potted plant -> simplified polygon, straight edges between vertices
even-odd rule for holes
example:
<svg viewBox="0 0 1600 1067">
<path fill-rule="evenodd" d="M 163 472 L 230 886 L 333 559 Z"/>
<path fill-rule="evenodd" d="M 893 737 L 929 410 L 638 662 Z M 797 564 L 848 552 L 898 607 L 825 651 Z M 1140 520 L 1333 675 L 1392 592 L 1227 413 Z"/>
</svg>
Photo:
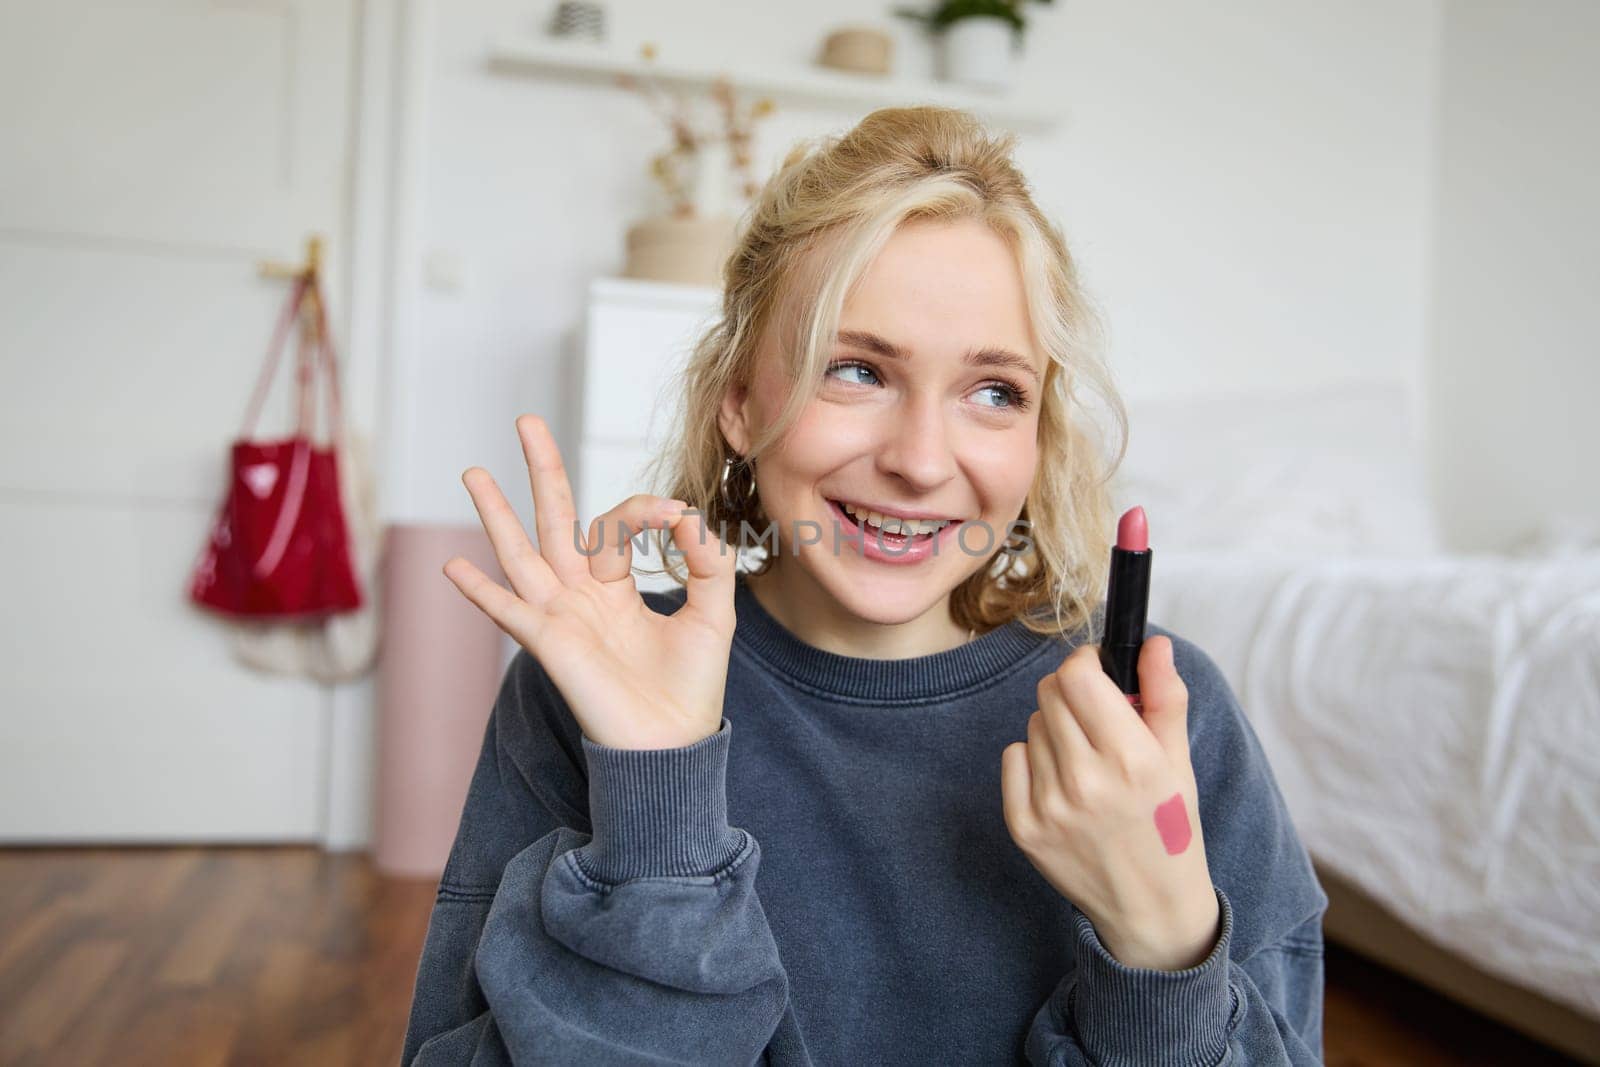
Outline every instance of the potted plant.
<svg viewBox="0 0 1600 1067">
<path fill-rule="evenodd" d="M 768 97 L 743 107 L 733 84 L 725 76 L 713 79 L 708 94 L 721 115 L 721 130 L 698 120 L 696 93 L 667 92 L 647 70 L 639 75 L 619 74 L 616 81 L 624 87 L 641 91 L 665 122 L 672 136 L 671 147 L 652 158 L 650 172 L 666 202 L 665 211 L 630 225 L 626 235 L 627 258 L 622 276 L 713 287 L 722 285 L 722 267 L 734 244 L 737 218 L 744 201 L 756 194 L 759 188 L 750 171 L 755 123 L 775 109 Z M 641 50 L 643 60 L 653 61 L 657 52 L 648 42 Z"/>
<path fill-rule="evenodd" d="M 1013 52 L 1021 43 L 1026 24 L 1021 8 L 1028 0 L 939 0 L 930 12 L 901 7 L 895 13 L 922 23 L 940 39 L 941 77 L 946 80 L 990 90 L 1004 90 L 1011 85 Z M 1053 0 L 1036 0 L 1047 4 Z"/>
</svg>

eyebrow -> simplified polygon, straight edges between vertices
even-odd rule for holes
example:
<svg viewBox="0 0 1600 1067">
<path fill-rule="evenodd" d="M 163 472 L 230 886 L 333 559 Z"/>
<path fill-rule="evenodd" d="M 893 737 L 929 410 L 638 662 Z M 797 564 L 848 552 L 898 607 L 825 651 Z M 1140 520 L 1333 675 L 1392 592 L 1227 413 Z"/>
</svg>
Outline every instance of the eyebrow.
<svg viewBox="0 0 1600 1067">
<path fill-rule="evenodd" d="M 1040 376 L 1030 360 L 1010 350 L 986 346 L 970 350 L 964 355 L 964 362 L 976 366 L 1006 367 L 1029 374 L 1037 384 Z M 867 350 L 887 358 L 904 361 L 910 358 L 910 351 L 868 331 L 854 330 L 839 330 L 837 340 L 842 344 Z"/>
</svg>

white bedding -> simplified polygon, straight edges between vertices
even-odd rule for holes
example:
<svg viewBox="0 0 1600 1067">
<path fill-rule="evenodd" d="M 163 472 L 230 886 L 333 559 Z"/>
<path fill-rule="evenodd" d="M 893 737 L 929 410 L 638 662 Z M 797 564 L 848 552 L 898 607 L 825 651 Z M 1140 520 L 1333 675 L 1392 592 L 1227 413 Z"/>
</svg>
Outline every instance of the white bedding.
<svg viewBox="0 0 1600 1067">
<path fill-rule="evenodd" d="M 1302 837 L 1317 860 L 1359 885 L 1422 933 L 1494 973 L 1600 1018 L 1600 550 L 1529 559 L 1483 556 L 1311 557 L 1164 552 L 1156 545 L 1149 619 L 1197 643 L 1219 663 L 1262 741 Z"/>
</svg>

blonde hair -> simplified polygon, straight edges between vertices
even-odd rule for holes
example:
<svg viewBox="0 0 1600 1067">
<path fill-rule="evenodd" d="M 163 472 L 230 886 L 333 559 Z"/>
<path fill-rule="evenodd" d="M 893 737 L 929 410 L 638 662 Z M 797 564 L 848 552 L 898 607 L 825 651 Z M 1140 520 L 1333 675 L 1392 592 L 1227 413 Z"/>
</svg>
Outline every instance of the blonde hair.
<svg viewBox="0 0 1600 1067">
<path fill-rule="evenodd" d="M 874 110 L 847 133 L 796 144 L 750 207 L 723 271 L 722 314 L 694 345 L 683 373 L 670 440 L 648 468 L 659 495 L 684 500 L 704 514 L 709 531 L 736 532 L 732 545 L 744 549 L 746 527 L 767 528 L 758 499 L 723 500 L 722 481 L 726 462 L 742 460 L 724 438 L 717 415 L 728 388 L 751 383 L 764 339 L 785 358 L 792 386 L 784 409 L 751 446 L 744 461 L 750 464 L 785 435 L 822 384 L 847 294 L 897 228 L 905 220 L 980 220 L 1007 241 L 1020 267 L 1033 335 L 1048 359 L 1039 402 L 1038 465 L 1020 517 L 1033 544 L 1020 554 L 1002 549 L 951 592 L 950 611 L 956 624 L 982 632 L 1016 618 L 1038 633 L 1068 633 L 1088 625 L 1104 595 L 1112 517 L 1108 481 L 1126 450 L 1126 411 L 1099 353 L 1099 328 L 1062 235 L 1035 205 L 1026 180 L 1011 160 L 1015 135 L 993 136 L 968 112 L 936 106 Z M 668 552 L 665 532 L 656 530 L 655 543 L 669 575 L 680 584 L 688 580 L 681 554 Z M 1114 457 L 1103 452 L 1097 423 L 1108 416 L 1116 441 Z M 773 563 L 770 553 L 749 572 L 759 574 Z M 1086 402 L 1098 396 L 1105 411 L 1091 412 Z"/>
</svg>

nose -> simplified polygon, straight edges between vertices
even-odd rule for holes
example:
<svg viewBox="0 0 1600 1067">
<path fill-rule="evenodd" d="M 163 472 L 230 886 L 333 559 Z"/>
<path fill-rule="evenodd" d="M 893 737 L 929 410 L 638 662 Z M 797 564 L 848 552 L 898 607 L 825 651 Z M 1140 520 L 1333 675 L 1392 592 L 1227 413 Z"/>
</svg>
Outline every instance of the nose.
<svg viewBox="0 0 1600 1067">
<path fill-rule="evenodd" d="M 940 396 L 930 395 L 908 396 L 904 403 L 896 406 L 886 419 L 877 456 L 877 466 L 881 473 L 900 477 L 913 491 L 924 492 L 936 489 L 955 475 L 957 466 L 950 433 Z"/>
</svg>

